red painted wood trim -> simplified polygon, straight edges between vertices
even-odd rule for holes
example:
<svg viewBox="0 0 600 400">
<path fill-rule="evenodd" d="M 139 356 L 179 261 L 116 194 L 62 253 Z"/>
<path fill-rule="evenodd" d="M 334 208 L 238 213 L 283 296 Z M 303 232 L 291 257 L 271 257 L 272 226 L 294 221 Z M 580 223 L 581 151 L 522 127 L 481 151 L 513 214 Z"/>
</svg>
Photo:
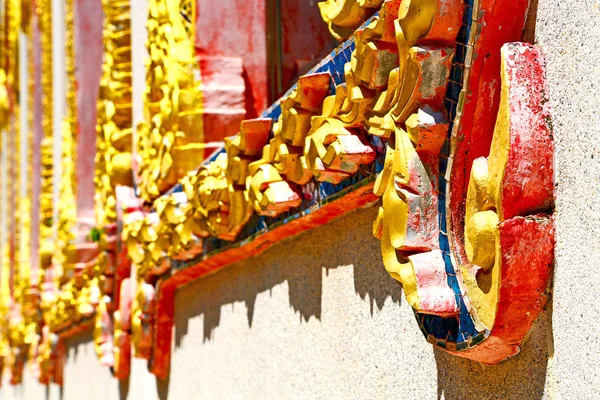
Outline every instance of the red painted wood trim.
<svg viewBox="0 0 600 400">
<path fill-rule="evenodd" d="M 501 87 L 500 71 L 501 59 L 500 49 L 505 43 L 519 41 L 521 38 L 529 4 L 529 0 L 480 0 L 480 12 L 483 16 L 479 22 L 479 31 L 474 41 L 472 54 L 473 60 L 470 70 L 469 81 L 465 82 L 467 91 L 457 136 L 457 146 L 453 161 L 453 166 L 450 184 L 451 190 L 449 201 L 450 224 L 454 243 L 453 249 L 458 262 L 465 264 L 469 262 L 461 242 L 464 243 L 464 228 L 465 202 L 472 163 L 477 157 L 488 156 L 493 136 L 496 118 L 499 106 Z"/>
<path fill-rule="evenodd" d="M 516 217 L 501 223 L 499 227 L 502 252 L 502 282 L 500 288 L 496 321 L 489 337 L 475 348 L 460 352 L 452 352 L 453 354 L 487 364 L 495 364 L 519 352 L 523 339 L 531 328 L 548 299 L 547 289 L 551 274 L 554 256 L 555 235 L 554 218 L 547 215 L 536 215 L 527 217 Z"/>
<path fill-rule="evenodd" d="M 547 302 L 547 290 L 550 280 L 554 256 L 555 235 L 554 218 L 552 214 L 554 202 L 553 169 L 553 139 L 548 122 L 550 118 L 547 96 L 545 63 L 540 50 L 536 47 L 519 43 L 508 43 L 502 47 L 502 62 L 505 79 L 506 109 L 499 112 L 508 112 L 507 126 L 509 139 L 509 145 L 504 175 L 502 179 L 502 221 L 499 225 L 501 260 L 500 287 L 495 321 L 489 337 L 483 342 L 472 349 L 455 354 L 489 364 L 495 364 L 519 352 L 521 343 Z"/>
</svg>

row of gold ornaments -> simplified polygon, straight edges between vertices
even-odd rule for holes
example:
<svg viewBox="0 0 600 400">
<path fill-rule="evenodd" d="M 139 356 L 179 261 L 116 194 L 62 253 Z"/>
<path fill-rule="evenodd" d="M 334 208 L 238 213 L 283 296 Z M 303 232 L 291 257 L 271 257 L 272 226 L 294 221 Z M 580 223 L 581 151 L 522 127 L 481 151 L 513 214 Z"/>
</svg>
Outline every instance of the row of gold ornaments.
<svg viewBox="0 0 600 400">
<path fill-rule="evenodd" d="M 387 139 L 386 167 L 377 182 L 375 191 L 384 197 L 384 205 L 374 226 L 374 234 L 381 239 L 386 268 L 410 290 L 415 288 L 397 272 L 407 263 L 390 258 L 387 249 L 405 250 L 407 221 L 410 215 L 405 203 L 395 192 L 395 181 L 412 184 L 406 163 L 414 161 L 415 147 L 431 151 L 443 141 L 447 126 L 442 105 L 456 33 L 439 14 L 436 1 L 412 1 L 400 18 L 397 0 L 384 3 L 380 14 L 369 26 L 355 33 L 356 49 L 344 69 L 346 82 L 336 87 L 334 95 L 329 95 L 329 74 L 315 74 L 302 77 L 296 90 L 282 102 L 282 114 L 273 128 L 270 120 L 257 119 L 243 122 L 239 134 L 226 140 L 226 153 L 182 179 L 183 192 L 164 196 L 155 202 L 156 213 L 139 215 L 126 223 L 123 236 L 139 276 L 159 274 L 168 268 L 167 258 L 185 258 L 196 253 L 198 238 L 213 236 L 233 241 L 253 211 L 262 215 L 275 216 L 299 205 L 302 199 L 298 187 L 312 180 L 336 183 L 356 172 L 359 166 L 373 162 L 375 153 L 366 139 L 366 133 Z M 430 188 L 417 194 L 424 197 L 434 195 L 432 178 L 423 170 L 422 185 Z M 436 45 L 416 47 L 417 42 L 427 40 Z M 412 306 L 420 308 L 414 297 L 409 297 Z M 437 23 L 445 28 L 431 29 Z M 393 216 L 389 210 L 402 211 Z M 274 136 L 269 140 L 271 128 Z"/>
<path fill-rule="evenodd" d="M 58 309 L 57 301 L 57 293 L 51 271 L 52 259 L 55 249 L 53 238 L 53 174 L 54 168 L 53 161 L 53 95 L 52 72 L 52 54 L 53 50 L 52 35 L 52 8 L 50 0 L 42 0 L 36 4 L 36 12 L 40 33 L 41 59 L 41 67 L 42 111 L 41 115 L 42 137 L 40 149 L 41 157 L 40 225 L 40 242 L 39 251 L 41 272 L 40 277 L 41 310 L 44 321 L 53 321 L 53 317 Z M 54 356 L 57 340 L 56 334 L 51 333 L 50 325 L 45 325 L 39 348 L 38 362 L 40 366 L 40 382 L 47 382 L 54 376 L 55 370 Z"/>
<path fill-rule="evenodd" d="M 62 131 L 53 137 L 52 70 L 52 8 L 50 0 L 43 0 L 38 5 L 36 11 L 40 29 L 42 66 L 41 76 L 42 84 L 42 128 L 43 134 L 41 147 L 42 175 L 40 203 L 40 265 L 42 269 L 40 286 L 42 315 L 44 322 L 39 347 L 35 354 L 40 370 L 40 381 L 46 383 L 55 376 L 55 364 L 57 340 L 56 331 L 70 323 L 74 313 L 75 293 L 74 272 L 69 259 L 69 245 L 73 239 L 73 230 L 76 222 L 75 167 L 76 132 L 74 42 L 73 1 L 67 1 L 65 10 L 66 40 L 65 46 L 66 54 L 67 90 L 66 97 L 67 115 L 62 124 Z M 53 155 L 54 141 L 58 138 L 61 142 L 61 158 L 62 176 L 59 189 L 58 209 L 60 213 L 56 222 L 53 218 Z M 57 237 L 53 238 L 56 227 Z"/>
<path fill-rule="evenodd" d="M 105 16 L 103 37 L 104 41 L 104 59 L 98 104 L 98 119 L 96 129 L 97 135 L 96 139 L 95 202 L 95 210 L 97 226 L 103 227 L 116 223 L 116 208 L 115 189 L 117 185 L 132 186 L 131 154 L 132 146 L 132 133 L 131 44 L 130 10 L 128 1 L 103 1 Z"/>
<path fill-rule="evenodd" d="M 270 119 L 247 120 L 242 123 L 239 134 L 226 140 L 226 152 L 218 156 L 216 160 L 181 179 L 184 192 L 161 197 L 155 203 L 156 212 L 144 216 L 136 215 L 123 231 L 123 238 L 128 245 L 129 254 L 139 270 L 138 276 L 163 272 L 166 257 L 186 257 L 198 238 L 213 236 L 233 241 L 254 210 L 261 215 L 275 216 L 300 204 L 301 196 L 297 186 L 307 184 L 313 176 L 320 181 L 336 183 L 356 172 L 359 166 L 373 161 L 376 153 L 368 144 L 359 120 L 360 102 L 349 96 L 353 89 L 352 66 L 349 62 L 346 68 L 347 83 L 337 86 L 335 95 L 330 95 L 330 74 L 315 74 L 301 77 L 296 90 L 282 102 L 282 115 L 274 125 Z M 275 138 L 268 140 L 272 129 Z"/>
<path fill-rule="evenodd" d="M 77 136 L 75 78 L 74 29 L 73 0 L 68 0 L 66 4 L 65 15 L 65 46 L 67 81 L 66 99 L 67 115 L 62 122 L 61 141 L 61 153 L 62 177 L 60 181 L 59 196 L 57 206 L 59 210 L 57 225 L 57 233 L 56 250 L 52 259 L 55 282 L 55 286 L 61 294 L 58 299 L 63 299 L 63 292 L 68 291 L 74 292 L 65 304 L 65 309 L 59 314 L 52 316 L 52 321 L 58 326 L 67 323 L 75 311 L 75 305 L 71 298 L 77 298 L 77 292 L 80 288 L 75 281 L 74 261 L 73 257 L 69 257 L 69 246 L 73 243 L 76 220 L 76 185 L 75 164 Z"/>
<path fill-rule="evenodd" d="M 110 315 L 114 307 L 112 298 L 114 286 L 114 255 L 107 242 L 115 230 L 116 218 L 116 189 L 117 185 L 132 186 L 133 182 L 132 161 L 132 127 L 131 23 L 129 2 L 122 1 L 103 1 L 105 15 L 104 26 L 104 54 L 103 73 L 101 81 L 98 109 L 96 168 L 96 220 L 98 225 L 105 233 L 99 240 L 101 255 L 99 262 L 95 267 L 92 285 L 100 295 L 95 303 L 96 309 L 94 327 L 94 339 L 96 354 L 104 366 L 114 366 L 113 343 L 113 327 Z"/>
<path fill-rule="evenodd" d="M 9 155 L 10 192 L 7 197 L 14 203 L 9 209 L 16 209 L 13 222 L 14 230 L 8 229 L 13 232 L 15 253 L 12 267 L 8 242 L 2 251 L 3 286 L 2 311 L 2 329 L 0 341 L 0 352 L 4 362 L 10 366 L 12 373 L 11 380 L 14 384 L 20 381 L 22 370 L 26 360 L 29 346 L 37 342 L 39 314 L 37 290 L 31 286 L 30 256 L 29 258 L 31 225 L 30 214 L 31 180 L 27 181 L 26 197 L 21 196 L 21 171 L 25 167 L 28 176 L 32 176 L 32 148 L 33 144 L 32 123 L 33 86 L 31 80 L 28 88 L 21 88 L 29 91 L 29 103 L 28 126 L 22 128 L 27 129 L 27 155 L 25 160 L 21 159 L 21 130 L 18 104 L 20 93 L 16 85 L 18 78 L 18 36 L 19 28 L 26 32 L 30 31 L 30 14 L 29 5 L 14 1 L 5 3 L 5 11 L 7 26 L 3 31 L 9 33 L 2 53 L 8 55 L 5 60 L 8 76 L 1 70 L 2 84 L 0 125 L 4 131 L 8 126 L 9 104 L 8 95 L 10 90 L 14 110 L 9 149 L 6 149 Z M 11 300 L 8 280 L 11 267 L 13 271 L 13 296 Z M 30 75 L 33 69 L 32 53 L 28 52 L 29 56 L 27 61 Z M 8 224 L 8 215 L 6 214 L 4 223 Z"/>
<path fill-rule="evenodd" d="M 147 47 L 150 57 L 147 61 L 147 83 L 144 101 L 146 123 L 138 127 L 137 143 L 139 186 L 144 200 L 151 200 L 176 183 L 182 173 L 193 167 L 194 157 L 189 157 L 189 152 L 203 147 L 200 85 L 193 73 L 195 66 L 192 28 L 194 7 L 189 7 L 192 11 L 187 20 L 182 18 L 182 13 L 190 13 L 182 2 L 175 0 L 153 1 L 149 2 L 149 14 L 147 23 L 148 37 Z M 164 261 L 162 245 L 155 242 L 160 238 L 154 228 L 158 219 L 156 212 L 145 216 L 141 211 L 126 214 L 126 223 L 123 229 L 122 236 L 135 265 L 139 266 L 137 276 L 138 297 L 144 297 L 144 290 L 153 288 L 144 282 L 144 277 L 152 272 L 159 273 Z M 148 358 L 150 334 L 141 335 L 142 319 L 149 323 L 148 318 L 141 318 L 141 309 L 147 309 L 142 299 L 134 302 L 138 311 L 131 316 L 139 322 L 132 324 L 133 341 L 137 356 Z M 148 265 L 149 271 L 143 270 Z"/>
<path fill-rule="evenodd" d="M 233 241 L 254 211 L 262 215 L 275 216 L 299 205 L 301 201 L 299 186 L 308 183 L 313 177 L 320 181 L 337 183 L 356 172 L 361 165 L 372 163 L 376 153 L 367 142 L 362 118 L 364 97 L 351 97 L 359 93 L 354 84 L 357 63 L 349 63 L 346 67 L 346 83 L 338 86 L 334 95 L 330 95 L 330 74 L 315 74 L 302 77 L 296 90 L 282 102 L 282 115 L 274 125 L 270 119 L 247 120 L 242 123 L 239 135 L 226 140 L 226 151 L 211 162 L 186 176 L 181 181 L 184 191 L 159 198 L 154 204 L 157 212 L 148 214 L 138 213 L 128 216 L 123 233 L 123 239 L 140 276 L 160 274 L 168 268 L 166 258 L 184 258 L 192 255 L 198 238 L 213 236 Z M 269 141 L 271 129 L 274 137 Z"/>
<path fill-rule="evenodd" d="M 21 21 L 20 2 L 12 0 L 5 3 L 4 11 L 7 35 L 6 40 L 5 54 L 11 55 L 5 59 L 6 72 L 6 84 L 10 107 L 13 111 L 5 131 L 7 146 L 8 177 L 7 186 L 8 190 L 7 197 L 8 210 L 16 210 L 16 213 L 5 213 L 5 226 L 10 233 L 4 246 L 2 267 L 6 270 L 12 269 L 13 285 L 12 297 L 5 295 L 4 312 L 8 313 L 4 323 L 8 322 L 8 343 L 11 349 L 2 351 L 9 354 L 7 360 L 11 370 L 11 380 L 15 383 L 20 382 L 22 369 L 26 359 L 25 342 L 25 322 L 21 314 L 21 309 L 24 291 L 20 268 L 20 245 L 21 233 L 20 224 L 22 219 L 20 200 L 21 185 L 20 172 L 21 163 L 20 150 L 21 143 L 20 132 L 18 73 L 18 35 Z M 14 252 L 12 261 L 10 255 L 9 246 L 13 246 Z"/>
<path fill-rule="evenodd" d="M 147 61 L 146 77 L 147 81 L 144 100 L 146 124 L 141 125 L 137 138 L 137 151 L 139 159 L 139 172 L 141 197 L 147 201 L 152 201 L 171 187 L 190 170 L 196 167 L 197 161 L 196 155 L 205 147 L 204 141 L 201 85 L 194 72 L 197 68 L 194 54 L 193 15 L 194 6 L 185 1 L 171 0 L 164 1 L 152 0 L 149 3 L 149 17 L 147 23 L 148 37 L 147 46 L 150 57 Z M 186 13 L 192 13 L 186 18 L 182 17 Z"/>
</svg>

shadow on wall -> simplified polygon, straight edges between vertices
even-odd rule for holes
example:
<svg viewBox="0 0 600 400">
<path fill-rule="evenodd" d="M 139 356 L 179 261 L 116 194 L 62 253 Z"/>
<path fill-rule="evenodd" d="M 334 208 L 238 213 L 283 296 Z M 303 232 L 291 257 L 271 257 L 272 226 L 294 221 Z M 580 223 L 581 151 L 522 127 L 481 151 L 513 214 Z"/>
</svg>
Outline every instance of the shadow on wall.
<svg viewBox="0 0 600 400">
<path fill-rule="evenodd" d="M 447 400 L 467 399 L 471 400 L 486 399 L 543 399 L 546 384 L 548 361 L 553 355 L 551 319 L 551 310 L 542 313 L 534 324 L 528 338 L 524 341 L 520 354 L 492 367 L 449 354 L 442 350 L 434 348 L 438 380 L 438 399 L 443 398 Z"/>
<path fill-rule="evenodd" d="M 210 340 L 215 329 L 219 326 L 222 306 L 242 301 L 247 307 L 248 326 L 252 327 L 255 302 L 258 294 L 265 292 L 282 283 L 287 282 L 289 290 L 289 304 L 303 321 L 309 321 L 311 317 L 321 320 L 322 277 L 323 269 L 327 270 L 343 266 L 354 265 L 354 289 L 362 299 L 369 298 L 372 315 L 375 307 L 382 309 L 388 297 L 395 303 L 399 303 L 402 295 L 401 289 L 385 270 L 381 261 L 378 240 L 372 237 L 371 228 L 374 212 L 352 213 L 349 217 L 334 221 L 322 227 L 308 231 L 294 238 L 284 240 L 259 256 L 224 269 L 215 274 L 202 278 L 202 293 L 188 293 L 184 290 L 176 301 L 175 346 L 179 348 L 181 340 L 188 332 L 188 319 L 202 315 L 204 320 L 204 340 Z M 302 264 L 306 268 L 297 268 Z M 352 251 L 344 250 L 352 247 Z M 180 308 L 181 303 L 187 304 Z"/>
<path fill-rule="evenodd" d="M 283 241 L 256 258 L 232 266 L 203 279 L 200 291 L 198 285 L 192 290 L 181 290 L 176 302 L 175 346 L 180 348 L 182 339 L 188 332 L 188 320 L 203 315 L 204 327 L 203 338 L 205 342 L 211 340 L 220 323 L 221 308 L 241 301 L 246 305 L 248 326 L 252 329 L 256 297 L 287 281 L 289 291 L 289 306 L 298 313 L 302 323 L 314 318 L 321 321 L 321 310 L 323 272 L 342 266 L 353 266 L 354 285 L 355 293 L 362 299 L 368 298 L 372 316 L 375 306 L 380 310 L 384 307 L 398 307 L 403 296 L 400 288 L 384 269 L 380 256 L 379 241 L 371 236 L 371 225 L 376 215 L 376 207 L 368 210 L 360 210 L 317 229 L 306 232 L 299 237 Z M 487 366 L 448 354 L 441 350 L 432 348 L 437 368 L 438 398 L 453 399 L 534 399 L 543 397 L 546 384 L 547 365 L 552 346 L 551 312 L 543 312 L 523 346 L 521 354 L 495 366 Z M 394 374 L 398 372 L 381 370 L 381 375 Z"/>
</svg>

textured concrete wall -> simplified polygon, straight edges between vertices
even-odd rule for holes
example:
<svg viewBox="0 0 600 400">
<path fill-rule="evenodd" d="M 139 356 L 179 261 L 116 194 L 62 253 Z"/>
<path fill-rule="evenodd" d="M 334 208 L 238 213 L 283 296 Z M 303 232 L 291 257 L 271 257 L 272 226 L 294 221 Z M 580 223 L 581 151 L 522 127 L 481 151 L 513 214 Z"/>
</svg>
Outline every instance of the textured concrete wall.
<svg viewBox="0 0 600 400">
<path fill-rule="evenodd" d="M 171 377 L 168 382 L 158 382 L 147 372 L 144 361 L 134 360 L 130 381 L 120 385 L 95 359 L 89 333 L 70 340 L 64 388 L 39 386 L 26 374 L 24 385 L 10 388 L 4 376 L 1 399 L 96 399 L 279 398 L 429 398 L 464 399 L 597 398 L 600 387 L 600 354 L 595 347 L 600 339 L 600 329 L 594 321 L 600 311 L 597 271 L 600 264 L 600 105 L 600 9 L 597 1 L 566 1 L 540 0 L 535 37 L 547 56 L 556 143 L 557 185 L 557 256 L 553 304 L 538 320 L 519 355 L 497 366 L 488 367 L 435 350 L 424 341 L 400 289 L 384 272 L 380 257 L 378 241 L 371 237 L 371 223 L 375 216 L 375 209 L 360 210 L 325 226 L 279 244 L 253 260 L 235 265 L 178 291 Z"/>
<path fill-rule="evenodd" d="M 554 360 L 556 374 L 553 378 L 556 384 L 551 393 L 560 398 L 598 398 L 600 390 L 600 352 L 596 349 L 600 338 L 600 326 L 596 321 L 600 312 L 600 299 L 597 292 L 600 282 L 598 271 L 600 263 L 600 65 L 598 61 L 600 50 L 600 4 L 598 0 L 566 1 L 540 0 L 537 17 L 536 39 L 546 53 L 551 102 L 554 110 L 554 127 L 556 144 L 557 226 L 557 241 L 552 324 L 555 347 Z"/>
<path fill-rule="evenodd" d="M 442 393 L 448 399 L 481 398 L 525 398 L 532 394 L 541 396 L 548 387 L 548 346 L 551 337 L 547 316 L 543 315 L 536 325 L 520 356 L 495 367 L 487 367 L 437 351 L 424 341 L 410 308 L 404 300 L 401 290 L 385 272 L 380 258 L 378 241 L 371 236 L 371 224 L 376 214 L 372 208 L 358 211 L 325 226 L 279 244 L 259 257 L 231 267 L 183 288 L 177 293 L 175 334 L 171 376 L 169 382 L 158 382 L 147 373 L 144 361 L 136 360 L 129 383 L 120 385 L 96 362 L 90 335 L 83 334 L 70 341 L 62 398 L 87 400 L 113 398 L 141 399 L 238 398 L 409 398 L 435 398 Z M 37 393 L 46 393 L 28 379 L 21 387 L 4 386 L 2 390 L 9 398 L 35 399 Z M 58 389 L 50 387 L 49 399 L 61 398 Z"/>
</svg>

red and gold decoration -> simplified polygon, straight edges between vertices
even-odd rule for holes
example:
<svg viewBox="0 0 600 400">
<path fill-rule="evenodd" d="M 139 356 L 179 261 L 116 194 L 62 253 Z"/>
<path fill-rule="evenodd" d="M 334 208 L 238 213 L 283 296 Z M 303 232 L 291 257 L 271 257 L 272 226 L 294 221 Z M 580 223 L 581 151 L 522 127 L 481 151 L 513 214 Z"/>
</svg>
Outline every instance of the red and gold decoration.
<svg viewBox="0 0 600 400">
<path fill-rule="evenodd" d="M 209 57 L 197 48 L 195 3 L 186 0 L 148 1 L 146 83 L 139 106 L 145 121 L 133 128 L 135 101 L 132 72 L 132 34 L 130 2 L 121 0 L 104 0 L 103 62 L 97 106 L 94 202 L 96 225 L 85 240 L 78 235 L 76 170 L 84 154 L 77 154 L 78 133 L 73 1 L 65 3 L 66 114 L 61 132 L 54 132 L 52 72 L 52 8 L 49 0 L 39 0 L 34 10 L 39 31 L 41 88 L 39 121 L 28 115 L 28 126 L 20 126 L 18 97 L 25 94 L 32 103 L 36 90 L 18 87 L 18 62 L 34 62 L 4 56 L 0 70 L 0 130 L 2 134 L 2 182 L 0 304 L 0 357 L 18 383 L 27 357 L 38 365 L 40 382 L 61 382 L 65 337 L 92 328 L 97 358 L 120 379 L 128 378 L 131 357 L 144 358 L 157 378 L 167 378 L 169 370 L 176 289 L 234 262 L 252 257 L 284 238 L 323 224 L 356 208 L 375 205 L 379 211 L 372 232 L 381 242 L 381 253 L 386 270 L 402 287 L 427 341 L 454 354 L 492 365 L 514 355 L 546 301 L 553 260 L 554 232 L 553 151 L 543 58 L 537 47 L 520 43 L 528 1 L 486 0 L 326 0 L 317 5 L 333 36 L 345 42 L 305 75 L 276 103 L 260 115 L 253 114 L 241 122 L 238 133 L 216 144 L 207 140 L 206 129 L 217 130 L 225 102 L 201 75 L 203 65 L 209 82 L 219 82 L 218 71 L 205 67 L 217 59 L 227 78 L 243 74 L 240 60 Z M 18 54 L 15 32 L 30 25 L 20 2 L 7 1 L 1 54 Z M 40 282 L 32 282 L 30 243 L 32 212 L 40 213 Z M 41 123 L 41 171 L 32 171 L 34 124 Z M 40 210 L 32 210 L 33 190 L 19 172 L 40 178 Z M 231 102 L 233 118 L 222 117 L 224 132 L 239 115 L 239 92 Z M 244 87 L 232 77 L 233 84 L 221 93 Z M 59 143 L 62 155 L 59 161 L 52 154 Z M 59 182 L 53 181 L 56 168 L 62 172 Z M 53 191 L 56 184 L 61 188 L 56 200 Z"/>
</svg>

